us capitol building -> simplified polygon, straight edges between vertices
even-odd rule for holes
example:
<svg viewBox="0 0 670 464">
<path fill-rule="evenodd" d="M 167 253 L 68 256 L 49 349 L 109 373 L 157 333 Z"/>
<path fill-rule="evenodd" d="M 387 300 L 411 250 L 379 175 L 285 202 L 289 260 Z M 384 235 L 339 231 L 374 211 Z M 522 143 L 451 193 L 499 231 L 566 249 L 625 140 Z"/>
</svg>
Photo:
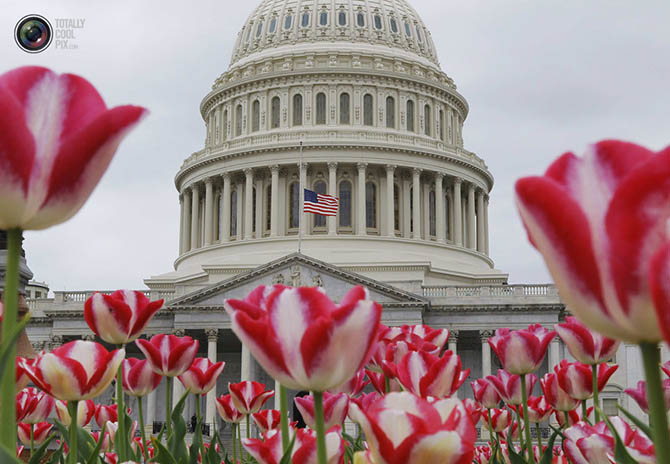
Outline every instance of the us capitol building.
<svg viewBox="0 0 670 464">
<path fill-rule="evenodd" d="M 174 180 L 180 204 L 178 255 L 172 271 L 145 279 L 150 299 L 166 298 L 166 305 L 148 326 L 146 337 L 159 333 L 185 334 L 200 340 L 200 356 L 227 362 L 215 394 L 226 393 L 228 381 L 256 380 L 275 386 L 233 334 L 222 304 L 226 298 L 242 298 L 259 284 L 319 285 L 336 301 L 353 285 L 364 285 L 384 308 L 383 321 L 386 325 L 423 324 L 450 329 L 449 348 L 459 354 L 472 379 L 494 373 L 501 366 L 486 343 L 497 327 L 526 328 L 531 322 L 551 327 L 562 320 L 566 311 L 553 285 L 508 285 L 508 275 L 495 268 L 489 253 L 488 205 L 495 179 L 482 158 L 464 147 L 462 130 L 469 111 L 468 103 L 438 63 L 436 47 L 423 21 L 406 0 L 263 0 L 246 20 L 237 37 L 229 68 L 217 78 L 199 106 L 206 128 L 205 146 L 185 159 Z M 32 298 L 28 301 L 34 315 L 28 334 L 36 349 L 52 348 L 73 339 L 94 337 L 83 318 L 83 303 L 94 291 L 53 291 L 54 298 Z M 602 395 L 606 411 L 616 414 L 616 402 L 639 412 L 621 391 L 643 378 L 636 346 L 622 344 L 615 358 L 621 366 Z M 339 197 L 340 207 L 337 218 L 304 214 L 301 252 L 297 252 L 301 205 L 300 181 L 305 188 Z M 147 423 L 164 420 L 164 383 L 148 398 Z M 569 353 L 556 338 L 538 375 L 544 374 Z M 210 394 L 202 412 L 208 424 L 215 421 L 214 394 Z M 461 398 L 473 396 L 467 381 L 458 393 Z M 186 416 L 194 415 L 194 404 L 188 404 Z M 142 356 L 134 346 L 129 346 L 130 355 Z"/>
</svg>

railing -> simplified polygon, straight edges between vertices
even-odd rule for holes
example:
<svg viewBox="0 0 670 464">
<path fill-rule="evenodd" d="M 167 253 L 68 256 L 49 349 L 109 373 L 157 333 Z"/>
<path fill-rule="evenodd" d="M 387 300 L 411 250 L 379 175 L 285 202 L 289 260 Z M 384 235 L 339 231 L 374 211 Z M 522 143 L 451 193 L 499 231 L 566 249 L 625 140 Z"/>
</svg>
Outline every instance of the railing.
<svg viewBox="0 0 670 464">
<path fill-rule="evenodd" d="M 556 288 L 553 284 L 523 284 L 521 285 L 500 285 L 478 286 L 429 286 L 423 287 L 423 296 L 428 297 L 454 297 L 458 298 L 467 297 L 516 297 L 520 296 L 535 297 L 548 296 L 546 297 L 558 296 L 558 292 Z"/>
</svg>

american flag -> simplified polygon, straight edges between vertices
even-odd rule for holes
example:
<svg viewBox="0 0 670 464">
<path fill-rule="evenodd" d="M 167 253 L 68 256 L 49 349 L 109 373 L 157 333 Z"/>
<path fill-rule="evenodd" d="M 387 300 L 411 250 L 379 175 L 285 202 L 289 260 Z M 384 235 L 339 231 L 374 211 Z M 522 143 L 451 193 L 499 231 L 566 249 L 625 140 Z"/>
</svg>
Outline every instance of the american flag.
<svg viewBox="0 0 670 464">
<path fill-rule="evenodd" d="M 303 208 L 304 212 L 317 214 L 325 216 L 336 216 L 339 204 L 339 198 L 330 195 L 320 194 L 304 188 L 304 206 Z"/>
</svg>

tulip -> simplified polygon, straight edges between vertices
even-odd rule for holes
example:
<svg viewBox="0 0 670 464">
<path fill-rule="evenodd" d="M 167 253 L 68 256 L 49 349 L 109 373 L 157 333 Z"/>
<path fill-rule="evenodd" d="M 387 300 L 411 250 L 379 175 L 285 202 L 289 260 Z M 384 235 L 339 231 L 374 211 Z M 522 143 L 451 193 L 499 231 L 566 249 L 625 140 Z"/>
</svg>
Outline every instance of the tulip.
<svg viewBox="0 0 670 464">
<path fill-rule="evenodd" d="M 519 375 L 513 375 L 499 368 L 497 376 L 487 376 L 486 379 L 496 390 L 504 402 L 509 405 L 517 405 L 522 404 L 522 398 L 521 379 Z M 529 396 L 533 389 L 537 381 L 537 377 L 533 374 L 526 376 L 526 394 Z"/>
<path fill-rule="evenodd" d="M 236 455 L 237 451 L 236 440 L 237 442 L 237 430 L 240 422 L 244 419 L 245 415 L 236 408 L 233 403 L 231 394 L 223 395 L 217 398 L 215 404 L 218 412 L 223 421 L 227 422 L 232 424 L 233 440 L 232 449 L 233 447 L 233 462 L 237 463 Z"/>
<path fill-rule="evenodd" d="M 636 389 L 630 388 L 623 391 L 633 399 L 634 399 L 641 409 L 648 414 L 650 409 L 647 397 L 647 386 L 645 381 L 638 381 Z M 665 411 L 670 410 L 670 379 L 664 379 L 662 383 L 665 403 Z"/>
<path fill-rule="evenodd" d="M 125 355 L 125 350 L 121 349 L 109 352 L 101 345 L 95 342 L 77 340 L 66 344 L 48 353 L 39 355 L 32 364 L 24 363 L 22 365 L 27 374 L 37 387 L 57 399 L 78 401 L 97 397 L 106 390 L 113 378 Z"/>
<path fill-rule="evenodd" d="M 31 445 L 31 449 L 36 445 L 41 445 L 48 437 L 54 425 L 47 422 L 41 422 L 36 424 L 19 423 L 17 429 L 19 440 L 26 445 Z"/>
<path fill-rule="evenodd" d="M 279 464 L 283 454 L 280 434 L 278 430 L 270 430 L 264 434 L 263 440 L 246 438 L 242 440 L 245 448 L 254 459 L 260 464 Z M 291 457 L 291 464 L 317 464 L 316 436 L 314 430 L 304 429 L 299 429 L 295 432 L 295 442 Z M 342 460 L 344 453 L 344 441 L 342 440 L 339 426 L 333 426 L 326 434 L 327 453 L 326 464 L 339 464 Z"/>
<path fill-rule="evenodd" d="M 15 390 L 18 392 L 22 390 L 29 384 L 30 380 L 23 367 L 23 365 L 27 363 L 29 364 L 33 362 L 33 360 L 19 356 L 16 356 L 15 365 Z"/>
<path fill-rule="evenodd" d="M 135 358 L 128 358 L 123 360 L 122 367 L 122 382 L 124 391 L 129 395 L 137 397 L 142 397 L 147 395 L 157 388 L 161 381 L 162 376 L 154 372 L 151 365 L 148 360 L 142 360 Z"/>
<path fill-rule="evenodd" d="M 265 402 L 274 396 L 274 391 L 266 391 L 264 384 L 253 381 L 244 381 L 237 383 L 229 383 L 228 387 L 234 407 L 241 413 L 246 415 L 258 412 Z"/>
<path fill-rule="evenodd" d="M 528 405 L 529 421 L 532 423 L 538 424 L 548 419 L 552 411 L 552 407 L 548 404 L 543 396 L 538 397 L 530 396 L 528 399 Z"/>
<path fill-rule="evenodd" d="M 499 405 L 501 398 L 493 384 L 486 379 L 480 378 L 471 383 L 471 387 L 473 391 L 474 399 L 483 407 L 487 409 L 495 408 Z"/>
<path fill-rule="evenodd" d="M 134 342 L 146 357 L 152 368 L 158 374 L 168 377 L 177 377 L 187 370 L 192 364 L 197 352 L 199 342 L 188 336 L 180 337 L 170 334 L 161 334 L 153 336 L 150 340 L 138 339 Z"/>
<path fill-rule="evenodd" d="M 594 407 L 588 407 L 586 412 L 583 411 L 583 409 L 577 408 L 570 411 L 560 411 L 554 410 L 554 416 L 559 426 L 563 427 L 567 425 L 574 425 L 580 422 L 587 421 L 591 423 L 593 422 L 592 417 L 593 417 Z"/>
<path fill-rule="evenodd" d="M 331 393 L 338 393 L 342 392 L 347 394 L 350 396 L 356 396 L 360 394 L 363 390 L 370 382 L 370 379 L 366 380 L 366 373 L 364 369 L 360 369 L 348 382 L 346 382 L 337 387 L 332 388 L 328 391 Z"/>
<path fill-rule="evenodd" d="M 264 433 L 270 430 L 278 428 L 280 424 L 281 417 L 281 413 L 279 410 L 271 409 L 266 409 L 252 414 L 252 418 L 258 427 Z"/>
<path fill-rule="evenodd" d="M 554 409 L 564 412 L 574 410 L 579 404 L 579 400 L 572 397 L 559 385 L 558 376 L 559 365 L 554 367 L 554 372 L 545 374 L 540 381 L 541 387 L 544 393 L 545 399 Z M 566 365 L 567 361 L 563 360 L 560 365 Z"/>
<path fill-rule="evenodd" d="M 609 361 L 615 354 L 621 342 L 604 336 L 596 332 L 590 330 L 575 317 L 569 315 L 564 323 L 554 325 L 554 327 L 557 333 L 567 347 L 571 355 L 579 362 L 584 364 L 593 365 L 600 364 Z"/>
<path fill-rule="evenodd" d="M 479 403 L 472 399 L 467 398 L 463 400 L 463 404 L 466 409 L 470 415 L 473 423 L 476 426 L 481 418 L 483 409 L 479 404 Z"/>
<path fill-rule="evenodd" d="M 25 448 L 26 447 L 17 445 L 16 450 L 16 455 L 19 459 L 20 458 Z"/>
<path fill-rule="evenodd" d="M 594 391 L 594 387 L 592 379 L 592 370 L 591 366 L 580 363 L 568 363 L 562 362 L 557 372 L 559 386 L 570 396 L 578 400 L 583 401 L 592 397 Z M 617 369 L 619 365 L 614 365 L 600 364 L 598 368 L 596 386 L 599 391 L 605 387 L 609 379 Z"/>
<path fill-rule="evenodd" d="M 495 408 L 483 411 L 482 414 L 489 429 L 496 433 L 500 433 L 507 428 L 512 421 L 512 417 L 511 412 L 505 408 L 501 409 Z"/>
<path fill-rule="evenodd" d="M 46 421 L 54 408 L 55 404 L 55 400 L 50 396 L 45 393 L 34 388 L 28 388 L 23 391 L 27 391 L 29 395 L 33 396 L 35 399 L 33 406 L 26 414 L 21 421 L 30 424 L 34 424 Z"/>
<path fill-rule="evenodd" d="M 78 402 L 77 409 L 77 427 L 85 427 L 94 417 L 96 407 L 92 399 Z M 55 407 L 57 415 L 60 422 L 68 428 L 71 424 L 71 416 L 67 406 L 67 402 L 61 401 L 55 401 Z"/>
<path fill-rule="evenodd" d="M 444 398 L 454 394 L 467 378 L 470 370 L 461 371 L 460 357 L 449 350 L 441 358 L 425 352 L 410 352 L 403 357 L 397 367 L 398 380 L 406 390 L 422 397 Z"/>
<path fill-rule="evenodd" d="M 208 358 L 196 358 L 191 366 L 183 374 L 178 377 L 181 382 L 191 393 L 199 395 L 206 394 L 215 387 L 218 378 L 225 366 L 225 362 L 212 363 Z"/>
<path fill-rule="evenodd" d="M 426 325 L 404 325 L 401 327 L 396 327 L 386 328 L 383 333 L 382 338 L 389 341 L 396 341 L 405 338 L 409 335 L 414 335 L 422 338 L 424 342 L 432 344 L 441 349 L 446 345 L 449 337 L 449 333 L 448 329 L 434 329 Z"/>
<path fill-rule="evenodd" d="M 367 410 L 369 406 L 378 400 L 382 398 L 382 395 L 375 391 L 370 393 L 364 393 L 357 398 L 351 397 L 349 402 L 355 402 L 361 410 Z M 351 420 L 351 409 L 349 409 L 348 415 Z"/>
<path fill-rule="evenodd" d="M 96 422 L 101 429 L 106 422 L 118 422 L 117 404 L 112 405 L 97 405 L 95 409 L 94 416 Z"/>
<path fill-rule="evenodd" d="M 396 392 L 402 391 L 401 385 L 394 379 L 388 379 L 384 374 L 375 372 L 371 370 L 366 369 L 365 371 L 375 391 L 382 395 L 387 394 L 387 380 L 388 384 L 389 392 L 395 391 Z"/>
<path fill-rule="evenodd" d="M 16 421 L 21 422 L 26 415 L 30 412 L 35 409 L 38 400 L 36 396 L 32 394 L 28 391 L 24 389 L 17 394 L 15 399 L 16 409 L 15 407 L 16 417 Z"/>
<path fill-rule="evenodd" d="M 536 370 L 541 364 L 544 359 L 548 346 L 551 341 L 555 336 L 555 332 L 548 330 L 538 324 L 532 324 L 525 330 L 517 330 L 513 331 L 508 328 L 503 328 L 497 329 L 494 336 L 488 339 L 489 344 L 500 360 L 505 370 L 514 375 L 521 375 L 530 373 Z"/>
<path fill-rule="evenodd" d="M 117 345 L 129 343 L 137 339 L 156 312 L 163 306 L 164 300 L 151 301 L 141 291 L 119 290 L 107 295 L 96 292 L 86 300 L 84 307 L 84 319 L 93 332 L 106 342 Z"/>
<path fill-rule="evenodd" d="M 476 430 L 466 409 L 457 398 L 449 398 L 431 403 L 408 392 L 390 393 L 370 406 L 367 410 L 363 411 L 354 402 L 350 406 L 352 410 L 351 415 L 364 431 L 375 464 L 411 464 L 428 462 L 453 463 L 469 463 L 473 461 Z"/>
<path fill-rule="evenodd" d="M 325 392 L 323 397 L 324 419 L 324 428 L 329 429 L 335 425 L 342 425 L 349 409 L 349 397 L 346 393 L 332 394 Z M 311 396 L 297 397 L 294 400 L 296 406 L 300 412 L 306 425 L 312 429 L 316 429 L 314 397 L 310 395 Z"/>
</svg>

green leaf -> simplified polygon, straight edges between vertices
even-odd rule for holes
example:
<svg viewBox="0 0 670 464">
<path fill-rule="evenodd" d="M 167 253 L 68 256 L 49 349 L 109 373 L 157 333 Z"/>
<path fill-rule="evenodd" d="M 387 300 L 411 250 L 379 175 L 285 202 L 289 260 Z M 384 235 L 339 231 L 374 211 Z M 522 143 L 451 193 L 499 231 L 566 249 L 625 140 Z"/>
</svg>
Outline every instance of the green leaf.
<svg viewBox="0 0 670 464">
<path fill-rule="evenodd" d="M 105 422 L 99 434 L 99 438 L 97 443 L 94 449 L 87 462 L 87 464 L 94 464 L 98 461 L 98 457 L 100 453 L 100 450 L 104 441 L 107 423 Z"/>
<path fill-rule="evenodd" d="M 58 464 L 60 463 L 63 456 L 64 445 L 63 441 L 58 449 L 52 454 L 47 463 L 48 464 Z"/>
<path fill-rule="evenodd" d="M 50 443 L 56 438 L 56 433 L 51 433 L 47 439 L 32 453 L 28 464 L 39 464 L 42 460 Z"/>
<path fill-rule="evenodd" d="M 153 461 L 159 464 L 177 464 L 177 462 L 170 451 L 159 441 L 153 437 L 152 442 L 156 451 Z"/>
<path fill-rule="evenodd" d="M 624 408 L 620 405 L 618 405 L 619 410 L 632 422 L 637 426 L 639 430 L 640 430 L 648 436 L 646 437 L 651 437 L 651 431 L 650 427 L 638 418 Z"/>
<path fill-rule="evenodd" d="M 15 345 L 22 331 L 27 325 L 31 316 L 29 312 L 22 320 L 18 322 L 13 333 L 8 337 L 8 342 L 3 342 L 1 346 L 0 353 L 0 372 L 4 372 L 4 370 L 9 360 L 10 347 Z"/>
<path fill-rule="evenodd" d="M 185 401 L 190 391 L 187 390 L 178 402 L 172 412 L 172 434 L 167 438 L 168 448 L 175 460 L 181 464 L 189 462 L 188 452 L 185 441 L 185 437 L 187 432 L 187 428 L 186 423 L 183 417 L 183 412 L 185 405 Z"/>
<path fill-rule="evenodd" d="M 518 454 L 514 448 L 514 443 L 512 439 L 512 434 L 511 429 L 508 434 L 507 441 L 508 444 L 507 449 L 511 464 L 527 464 L 527 462 L 522 456 Z"/>
<path fill-rule="evenodd" d="M 547 444 L 547 449 L 542 456 L 538 464 L 551 464 L 553 457 L 553 451 L 554 443 L 557 437 L 562 434 L 560 430 L 552 427 L 554 431 L 550 438 Z"/>
<path fill-rule="evenodd" d="M 4 446 L 0 446 L 0 462 L 4 464 L 6 463 L 9 464 L 19 464 L 22 462 L 14 455 L 16 454 L 16 450 L 12 451 L 14 452 L 9 452 Z"/>
<path fill-rule="evenodd" d="M 291 464 L 292 451 L 295 443 L 296 435 L 295 433 L 288 447 L 286 452 L 281 459 L 279 464 Z"/>
</svg>

